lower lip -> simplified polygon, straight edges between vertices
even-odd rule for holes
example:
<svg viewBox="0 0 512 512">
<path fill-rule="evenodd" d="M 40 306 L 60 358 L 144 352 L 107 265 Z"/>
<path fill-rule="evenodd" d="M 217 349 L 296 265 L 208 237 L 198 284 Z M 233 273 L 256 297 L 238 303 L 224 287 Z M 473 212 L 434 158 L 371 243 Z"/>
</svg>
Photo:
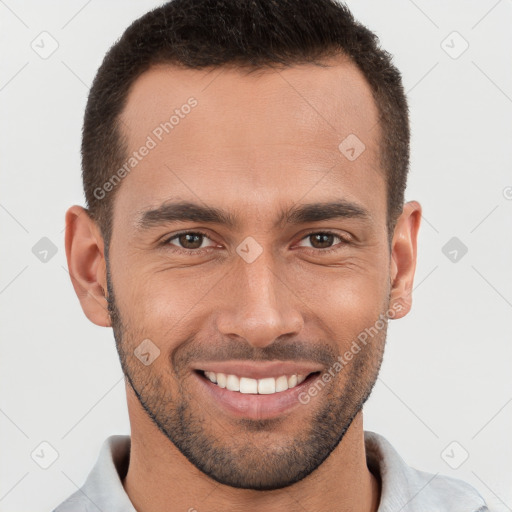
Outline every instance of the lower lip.
<svg viewBox="0 0 512 512">
<path fill-rule="evenodd" d="M 299 400 L 299 395 L 303 392 L 317 380 L 321 375 L 317 373 L 311 374 L 300 384 L 288 390 L 271 394 L 246 394 L 222 388 L 212 382 L 198 371 L 193 373 L 206 393 L 228 413 L 237 417 L 253 419 L 258 420 L 274 418 L 286 412 L 289 412 L 300 405 L 304 405 Z"/>
</svg>

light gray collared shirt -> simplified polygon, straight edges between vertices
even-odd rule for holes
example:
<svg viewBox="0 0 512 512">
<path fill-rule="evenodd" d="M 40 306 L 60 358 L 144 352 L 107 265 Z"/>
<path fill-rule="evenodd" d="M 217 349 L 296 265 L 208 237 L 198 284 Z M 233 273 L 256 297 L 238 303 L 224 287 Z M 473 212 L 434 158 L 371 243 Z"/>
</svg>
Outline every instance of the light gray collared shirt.
<svg viewBox="0 0 512 512">
<path fill-rule="evenodd" d="M 368 468 L 381 479 L 381 496 L 378 512 L 489 512 L 485 502 L 473 487 L 463 481 L 446 476 L 419 471 L 407 465 L 390 443 L 382 436 L 373 432 L 365 431 L 365 443 Z M 137 512 L 121 484 L 127 472 L 130 452 L 130 435 L 112 435 L 104 441 L 97 461 L 87 478 L 83 486 L 57 507 L 53 512 Z"/>
</svg>

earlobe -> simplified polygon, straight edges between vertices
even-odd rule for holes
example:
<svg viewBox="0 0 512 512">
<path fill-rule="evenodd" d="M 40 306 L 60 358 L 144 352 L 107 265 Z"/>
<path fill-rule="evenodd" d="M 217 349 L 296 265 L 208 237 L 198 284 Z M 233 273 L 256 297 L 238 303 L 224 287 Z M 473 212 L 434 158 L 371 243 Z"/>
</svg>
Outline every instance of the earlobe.
<svg viewBox="0 0 512 512">
<path fill-rule="evenodd" d="M 394 232 L 391 251 L 391 261 L 390 265 L 391 287 L 390 306 L 396 313 L 393 318 L 397 319 L 406 315 L 410 310 L 412 306 L 412 292 L 417 256 L 417 237 L 421 221 L 422 207 L 417 201 L 411 201 L 404 204 L 402 213 L 397 221 Z"/>
<path fill-rule="evenodd" d="M 111 326 L 107 302 L 105 294 L 106 286 L 106 264 L 104 256 L 104 243 L 99 228 L 89 214 L 87 210 L 76 205 L 69 208 L 66 214 L 66 231 L 65 240 L 66 254 L 70 278 L 83 310 L 88 319 L 97 325 L 107 327 Z"/>
</svg>

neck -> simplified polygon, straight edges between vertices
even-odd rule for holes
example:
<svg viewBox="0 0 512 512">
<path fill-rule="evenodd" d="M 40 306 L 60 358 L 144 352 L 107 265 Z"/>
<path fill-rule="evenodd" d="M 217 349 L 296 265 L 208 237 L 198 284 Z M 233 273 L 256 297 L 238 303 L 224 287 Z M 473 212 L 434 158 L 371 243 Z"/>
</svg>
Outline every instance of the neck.
<svg viewBox="0 0 512 512">
<path fill-rule="evenodd" d="M 362 417 L 361 412 L 356 416 L 341 442 L 324 462 L 307 477 L 286 488 L 269 491 L 261 491 L 233 488 L 214 481 L 191 464 L 171 442 L 156 427 L 127 387 L 130 421 L 132 426 L 130 460 L 128 471 L 123 483 L 126 492 L 138 512 L 166 512 L 170 509 L 194 512 L 228 512 L 243 509 L 247 512 L 266 512 L 314 510 L 320 512 L 344 511 L 377 512 L 380 497 L 380 486 L 378 481 L 367 468 Z"/>
</svg>

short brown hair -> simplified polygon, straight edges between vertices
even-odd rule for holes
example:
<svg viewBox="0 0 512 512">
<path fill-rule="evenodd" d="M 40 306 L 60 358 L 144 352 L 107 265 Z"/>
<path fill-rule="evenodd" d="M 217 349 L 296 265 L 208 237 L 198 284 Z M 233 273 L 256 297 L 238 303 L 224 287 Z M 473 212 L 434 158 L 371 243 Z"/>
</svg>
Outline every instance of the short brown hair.
<svg viewBox="0 0 512 512">
<path fill-rule="evenodd" d="M 130 25 L 105 56 L 91 87 L 85 112 L 81 152 L 83 185 L 89 214 L 98 224 L 108 245 L 112 229 L 112 205 L 118 186 L 102 198 L 95 192 L 111 179 L 114 172 L 122 166 L 127 154 L 126 142 L 119 128 L 119 116 L 125 106 L 130 87 L 139 76 L 155 64 L 173 64 L 194 69 L 227 65 L 252 69 L 320 62 L 322 58 L 343 54 L 348 56 L 363 73 L 370 86 L 379 112 L 381 129 L 380 164 L 386 174 L 387 190 L 387 224 L 390 237 L 403 206 L 409 163 L 409 145 L 410 135 L 407 102 L 400 73 L 392 63 L 392 56 L 380 47 L 377 36 L 356 20 L 345 5 L 334 0 L 173 0 L 145 14 Z"/>
</svg>

